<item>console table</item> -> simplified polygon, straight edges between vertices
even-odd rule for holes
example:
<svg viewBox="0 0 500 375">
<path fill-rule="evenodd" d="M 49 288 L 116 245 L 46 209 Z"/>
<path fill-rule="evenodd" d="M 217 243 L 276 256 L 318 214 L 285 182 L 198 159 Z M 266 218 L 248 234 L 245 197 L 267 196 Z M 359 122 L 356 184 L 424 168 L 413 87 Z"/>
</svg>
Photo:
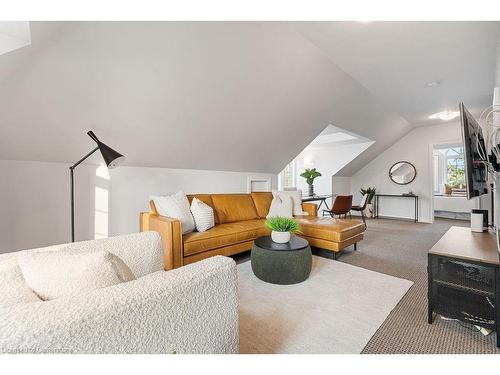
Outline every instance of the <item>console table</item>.
<svg viewBox="0 0 500 375">
<path fill-rule="evenodd" d="M 377 218 L 379 215 L 379 203 L 380 197 L 404 198 L 410 198 L 414 200 L 414 223 L 418 222 L 419 213 L 418 202 L 419 197 L 416 195 L 394 194 L 375 194 L 375 211 L 374 218 Z"/>
<path fill-rule="evenodd" d="M 302 202 L 307 202 L 320 201 L 320 203 L 318 207 L 318 212 L 321 207 L 323 203 L 324 203 L 328 211 L 330 209 L 327 203 L 327 199 L 335 197 L 335 195 L 333 194 L 328 194 L 326 195 L 320 195 L 306 196 L 302 196 Z"/>
<path fill-rule="evenodd" d="M 497 331 L 496 344 L 500 348 L 500 293 L 499 270 L 499 254 L 497 249 L 496 236 L 492 233 L 474 233 L 467 227 L 451 227 L 445 234 L 431 249 L 428 254 L 428 324 L 432 323 L 434 313 L 471 324 Z"/>
</svg>

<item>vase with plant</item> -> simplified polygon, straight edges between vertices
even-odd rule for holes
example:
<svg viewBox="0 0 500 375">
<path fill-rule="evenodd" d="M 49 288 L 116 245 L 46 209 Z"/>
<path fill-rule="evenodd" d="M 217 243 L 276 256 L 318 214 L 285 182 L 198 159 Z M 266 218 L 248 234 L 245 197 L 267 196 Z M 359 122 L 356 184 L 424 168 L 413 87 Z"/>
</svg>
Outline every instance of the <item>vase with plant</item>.
<svg viewBox="0 0 500 375">
<path fill-rule="evenodd" d="M 277 216 L 266 219 L 265 226 L 271 230 L 271 237 L 274 242 L 279 243 L 285 243 L 289 242 L 291 237 L 291 233 L 300 233 L 300 226 L 297 220 L 293 218 Z"/>
<path fill-rule="evenodd" d="M 322 174 L 315 169 L 317 168 L 306 168 L 305 170 L 300 176 L 306 179 L 306 181 L 309 186 L 309 196 L 313 196 L 314 194 L 314 187 L 313 183 L 315 178 L 322 176 Z"/>
<path fill-rule="evenodd" d="M 360 192 L 363 196 L 367 194 L 367 199 L 366 204 L 367 202 L 366 208 L 364 212 L 365 217 L 367 217 L 371 218 L 373 215 L 373 204 L 372 202 L 374 197 L 376 193 L 376 188 L 374 187 L 369 187 L 365 189 L 361 187 Z"/>
</svg>

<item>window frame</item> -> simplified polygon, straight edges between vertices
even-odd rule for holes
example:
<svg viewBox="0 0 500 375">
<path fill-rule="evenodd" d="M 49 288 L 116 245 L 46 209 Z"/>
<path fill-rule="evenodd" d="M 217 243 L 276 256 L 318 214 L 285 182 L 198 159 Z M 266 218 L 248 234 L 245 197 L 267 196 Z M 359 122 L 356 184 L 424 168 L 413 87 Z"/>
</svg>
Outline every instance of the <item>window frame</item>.
<svg viewBox="0 0 500 375">
<path fill-rule="evenodd" d="M 279 173 L 279 189 L 282 190 L 285 188 L 292 187 L 296 187 L 297 182 L 296 167 L 296 160 L 294 159 L 293 161 L 286 165 L 284 169 Z M 287 185 L 284 183 L 286 183 L 285 179 L 286 177 L 287 169 L 289 170 L 291 178 L 291 185 Z"/>
</svg>

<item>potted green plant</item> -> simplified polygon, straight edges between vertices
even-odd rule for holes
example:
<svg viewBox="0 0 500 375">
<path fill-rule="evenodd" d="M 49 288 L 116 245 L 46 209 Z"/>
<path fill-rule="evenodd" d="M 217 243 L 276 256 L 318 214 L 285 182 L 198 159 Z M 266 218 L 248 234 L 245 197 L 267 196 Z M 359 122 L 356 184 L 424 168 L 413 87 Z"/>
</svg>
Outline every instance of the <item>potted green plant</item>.
<svg viewBox="0 0 500 375">
<path fill-rule="evenodd" d="M 297 220 L 293 218 L 277 216 L 266 219 L 265 226 L 271 230 L 271 237 L 274 242 L 279 243 L 285 243 L 289 242 L 291 237 L 291 233 L 300 233 L 300 225 Z"/>
<path fill-rule="evenodd" d="M 361 187 L 360 192 L 363 196 L 367 194 L 367 205 L 364 213 L 366 217 L 372 218 L 373 214 L 373 206 L 372 202 L 374 197 L 376 193 L 376 188 L 374 187 L 369 187 L 366 189 L 362 188 Z"/>
<path fill-rule="evenodd" d="M 315 169 L 317 168 L 311 168 L 313 169 L 306 168 L 305 170 L 300 176 L 306 179 L 306 181 L 309 186 L 309 196 L 313 196 L 314 194 L 314 188 L 313 184 L 315 178 L 322 176 L 322 174 Z"/>
</svg>

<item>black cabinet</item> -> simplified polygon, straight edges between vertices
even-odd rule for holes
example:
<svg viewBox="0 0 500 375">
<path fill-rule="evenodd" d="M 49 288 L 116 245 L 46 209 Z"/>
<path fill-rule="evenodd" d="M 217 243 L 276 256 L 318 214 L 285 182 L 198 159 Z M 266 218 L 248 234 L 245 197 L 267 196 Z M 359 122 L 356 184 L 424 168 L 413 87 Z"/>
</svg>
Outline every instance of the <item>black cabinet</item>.
<svg viewBox="0 0 500 375">
<path fill-rule="evenodd" d="M 499 282 L 499 264 L 494 264 L 444 255 L 429 253 L 428 258 L 428 322 L 433 323 L 433 313 L 497 331 L 497 346 L 500 347 L 499 323 L 500 319 L 499 310 L 500 295 Z"/>
</svg>

